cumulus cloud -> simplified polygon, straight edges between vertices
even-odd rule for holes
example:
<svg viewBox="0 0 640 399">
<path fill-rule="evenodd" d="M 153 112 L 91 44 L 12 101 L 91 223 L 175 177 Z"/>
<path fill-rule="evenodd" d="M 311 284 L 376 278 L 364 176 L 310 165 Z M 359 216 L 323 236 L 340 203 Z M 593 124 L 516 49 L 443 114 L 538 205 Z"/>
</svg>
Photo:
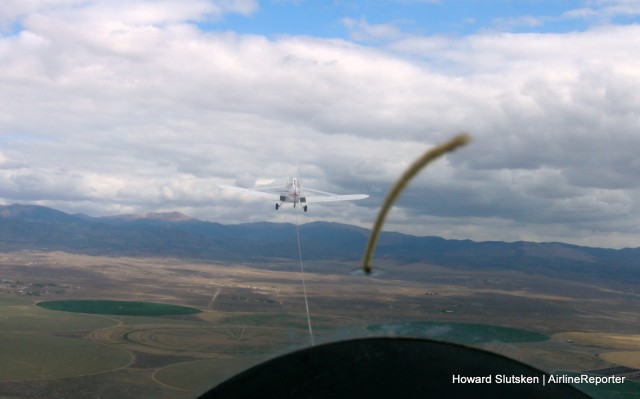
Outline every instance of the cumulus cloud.
<svg viewBox="0 0 640 399">
<path fill-rule="evenodd" d="M 631 0 L 589 0 L 584 7 L 568 10 L 562 15 L 567 18 L 585 19 L 594 21 L 600 23 L 611 23 L 615 18 L 636 16 L 640 15 L 640 5 L 637 1 Z"/>
<path fill-rule="evenodd" d="M 21 25 L 0 36 L 0 197 L 6 202 L 34 202 L 91 214 L 178 210 L 193 216 L 225 223 L 260 220 L 289 221 L 292 212 L 273 212 L 273 203 L 243 202 L 231 194 L 218 191 L 216 184 L 284 183 L 289 175 L 300 175 L 303 184 L 326 191 L 370 193 L 368 201 L 312 206 L 306 218 L 357 223 L 369 227 L 390 183 L 424 150 L 460 131 L 469 131 L 475 137 L 472 145 L 441 160 L 415 180 L 391 214 L 388 226 L 404 231 L 457 238 L 555 240 L 615 246 L 637 246 L 640 196 L 638 150 L 640 146 L 640 66 L 638 61 L 640 29 L 636 26 L 611 26 L 564 34 L 523 34 L 489 33 L 458 37 L 420 37 L 397 34 L 392 26 L 372 26 L 362 19 L 347 23 L 370 37 L 385 37 L 385 47 L 368 47 L 345 40 L 289 36 L 276 37 L 201 30 L 193 21 L 258 12 L 255 1 L 166 1 L 159 8 L 146 1 L 15 2 L 0 16 L 7 26 Z"/>
<path fill-rule="evenodd" d="M 403 35 L 400 29 L 392 23 L 378 24 L 370 24 L 363 16 L 359 19 L 349 18 L 343 18 L 341 22 L 347 28 L 352 39 L 357 41 L 378 40 L 386 40 L 395 39 Z"/>
</svg>

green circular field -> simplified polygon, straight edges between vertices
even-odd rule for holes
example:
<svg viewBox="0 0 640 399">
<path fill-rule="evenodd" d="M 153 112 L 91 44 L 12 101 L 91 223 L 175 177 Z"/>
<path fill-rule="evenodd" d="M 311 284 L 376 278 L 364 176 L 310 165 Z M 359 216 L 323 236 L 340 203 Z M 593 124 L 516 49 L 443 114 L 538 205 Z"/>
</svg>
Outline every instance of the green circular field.
<svg viewBox="0 0 640 399">
<path fill-rule="evenodd" d="M 0 332 L 0 381 L 25 380 L 59 379 L 106 372 L 124 368 L 132 361 L 132 356 L 125 350 L 111 347 L 87 340 L 66 338 L 37 333 L 15 332 Z"/>
<path fill-rule="evenodd" d="M 50 332 L 57 331 L 87 331 L 105 328 L 116 325 L 117 321 L 95 315 L 67 313 L 63 314 L 50 312 L 45 309 L 33 306 L 33 301 L 2 298 L 0 301 L 0 332 L 5 331 L 14 331 L 35 332 L 46 331 Z"/>
<path fill-rule="evenodd" d="M 145 316 L 189 315 L 194 314 L 201 313 L 200 309 L 176 305 L 146 302 L 128 301 L 98 300 L 62 300 L 58 301 L 47 301 L 37 303 L 37 306 L 45 309 L 79 313 L 108 315 Z"/>
<path fill-rule="evenodd" d="M 247 357 L 242 357 L 238 358 L 223 358 L 202 360 L 190 362 L 174 364 L 158 370 L 153 375 L 154 379 L 166 385 L 179 389 L 196 392 L 200 394 L 239 373 L 263 361 L 263 358 Z"/>
<path fill-rule="evenodd" d="M 366 329 L 375 334 L 380 334 L 398 336 L 408 336 L 434 339 L 468 345 L 474 345 L 493 342 L 508 343 L 537 342 L 549 340 L 548 336 L 534 332 L 520 329 L 489 325 L 465 323 L 443 322 L 430 322 L 416 321 L 414 322 L 407 322 L 383 324 L 369 325 Z"/>
</svg>

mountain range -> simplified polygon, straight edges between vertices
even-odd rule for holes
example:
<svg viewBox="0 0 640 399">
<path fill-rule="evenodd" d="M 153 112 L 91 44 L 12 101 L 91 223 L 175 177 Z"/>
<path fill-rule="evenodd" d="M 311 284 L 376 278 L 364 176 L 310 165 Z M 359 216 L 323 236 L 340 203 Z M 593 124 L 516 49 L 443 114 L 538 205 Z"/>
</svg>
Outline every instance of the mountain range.
<svg viewBox="0 0 640 399">
<path fill-rule="evenodd" d="M 171 257 L 228 262 L 261 262 L 276 258 L 297 261 L 296 225 L 264 222 L 228 225 L 194 219 L 178 212 L 134 214 L 103 217 L 94 217 L 83 214 L 70 214 L 43 206 L 13 204 L 0 207 L 0 251 L 32 250 L 45 251 L 61 251 L 94 255 Z M 640 281 L 640 248 L 613 249 L 588 247 L 555 242 L 548 243 L 453 240 L 430 236 L 420 237 L 394 232 L 383 232 L 379 239 L 374 258 L 391 260 L 399 264 L 424 263 L 459 268 L 520 270 L 533 273 L 578 274 L 586 277 Z M 357 261 L 361 259 L 370 231 L 364 228 L 339 223 L 311 222 L 299 226 L 301 245 L 305 260 Z"/>
</svg>

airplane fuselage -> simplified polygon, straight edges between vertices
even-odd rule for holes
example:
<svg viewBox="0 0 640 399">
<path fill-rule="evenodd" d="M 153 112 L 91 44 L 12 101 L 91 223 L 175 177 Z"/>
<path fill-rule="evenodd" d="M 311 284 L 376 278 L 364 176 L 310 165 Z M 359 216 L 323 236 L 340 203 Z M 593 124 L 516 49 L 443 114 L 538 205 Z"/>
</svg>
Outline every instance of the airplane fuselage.
<svg viewBox="0 0 640 399">
<path fill-rule="evenodd" d="M 276 210 L 284 203 L 288 202 L 293 203 L 294 209 L 297 204 L 301 204 L 306 213 L 307 207 L 305 204 L 307 199 L 302 195 L 299 182 L 297 178 L 293 177 L 289 181 L 287 185 L 287 190 L 280 193 L 280 204 L 276 204 Z"/>
</svg>

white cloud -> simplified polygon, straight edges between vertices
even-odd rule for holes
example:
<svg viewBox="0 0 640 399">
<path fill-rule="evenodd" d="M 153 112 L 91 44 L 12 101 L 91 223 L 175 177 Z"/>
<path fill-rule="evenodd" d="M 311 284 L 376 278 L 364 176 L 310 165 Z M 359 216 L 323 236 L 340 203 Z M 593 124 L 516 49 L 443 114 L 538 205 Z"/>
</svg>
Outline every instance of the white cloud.
<svg viewBox="0 0 640 399">
<path fill-rule="evenodd" d="M 397 39 L 399 37 L 404 35 L 398 27 L 391 23 L 379 24 L 370 24 L 363 16 L 359 19 L 347 18 L 343 18 L 341 22 L 346 27 L 349 32 L 349 36 L 354 40 L 358 41 L 381 40 Z"/>
<path fill-rule="evenodd" d="M 149 25 L 158 25 L 188 21 L 218 20 L 226 14 L 233 13 L 244 15 L 250 15 L 258 10 L 258 2 L 254 0 L 6 0 L 0 12 L 0 30 L 10 29 L 14 23 L 24 23 L 28 24 L 30 19 L 48 18 L 50 22 L 54 21 L 100 29 L 110 28 L 115 30 L 132 25 L 142 26 Z"/>
<path fill-rule="evenodd" d="M 326 191 L 370 193 L 373 198 L 359 202 L 311 207 L 305 218 L 352 222 L 368 226 L 390 183 L 424 150 L 461 130 L 470 130 L 475 142 L 434 165 L 415 180 L 390 217 L 389 225 L 416 233 L 478 239 L 535 238 L 617 246 L 638 242 L 640 213 L 639 161 L 640 90 L 638 26 L 600 28 L 571 34 L 483 34 L 456 38 L 395 36 L 393 29 L 368 32 L 391 41 L 387 48 L 372 49 L 341 40 L 288 37 L 267 40 L 264 36 L 202 31 L 187 21 L 227 12 L 254 13 L 256 2 L 167 2 L 165 11 L 150 10 L 146 1 L 124 9 L 121 2 L 80 2 L 14 9 L 13 18 L 21 14 L 22 29 L 0 37 L 0 195 L 6 202 L 31 201 L 89 214 L 175 210 L 219 222 L 286 220 L 292 213 L 275 213 L 272 203 L 242 203 L 214 187 L 219 183 L 270 181 L 282 184 L 289 175 L 299 174 L 304 184 Z M 519 234 L 504 233 L 507 227 Z"/>
<path fill-rule="evenodd" d="M 593 20 L 600 23 L 609 23 L 614 19 L 618 17 L 630 17 L 640 15 L 640 3 L 635 0 L 588 0 L 585 7 L 578 8 L 570 10 L 564 13 L 562 17 Z"/>
<path fill-rule="evenodd" d="M 526 15 L 528 16 L 508 17 L 509 18 L 502 17 L 495 19 L 491 24 L 496 27 L 494 29 L 501 31 L 510 31 L 515 28 L 523 28 L 521 27 L 531 28 L 538 27 L 543 25 L 550 19 L 545 17 Z"/>
</svg>

